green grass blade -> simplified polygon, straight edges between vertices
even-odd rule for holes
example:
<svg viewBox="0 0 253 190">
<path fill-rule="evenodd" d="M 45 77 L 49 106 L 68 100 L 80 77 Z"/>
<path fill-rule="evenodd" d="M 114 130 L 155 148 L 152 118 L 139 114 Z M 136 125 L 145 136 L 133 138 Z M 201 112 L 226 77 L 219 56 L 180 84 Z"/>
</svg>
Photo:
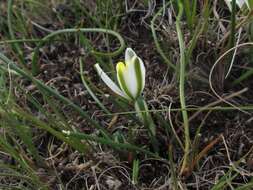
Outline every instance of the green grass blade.
<svg viewBox="0 0 253 190">
<path fill-rule="evenodd" d="M 5 56 L 4 55 L 0 53 L 0 60 L 1 60 L 12 69 L 18 73 L 23 77 L 29 80 L 35 84 L 38 88 L 43 90 L 45 92 L 57 98 L 58 98 L 64 103 L 72 108 L 76 111 L 83 117 L 89 121 L 89 123 L 98 129 L 105 137 L 109 138 L 109 136 L 105 129 L 98 124 L 95 120 L 91 119 L 91 117 L 77 105 L 67 98 L 66 98 L 60 94 L 55 90 L 46 85 L 42 82 L 39 80 L 35 78 L 28 72 L 23 69 L 20 68 L 14 63 Z"/>
<path fill-rule="evenodd" d="M 239 77 L 233 81 L 233 85 L 236 85 L 242 82 L 247 79 L 253 75 L 253 68 L 251 68 L 248 70 Z"/>
<path fill-rule="evenodd" d="M 66 29 L 58 30 L 44 37 L 35 49 L 34 52 L 32 59 L 32 70 L 33 74 L 34 74 L 38 73 L 39 69 L 38 62 L 39 50 L 45 43 L 50 41 L 53 38 L 60 35 L 60 34 L 75 33 L 83 32 L 84 33 L 102 33 L 109 34 L 115 36 L 118 40 L 120 44 L 120 46 L 117 50 L 113 52 L 109 52 L 105 53 L 106 52 L 102 52 L 94 51 L 96 50 L 91 51 L 91 54 L 102 56 L 106 56 L 110 57 L 118 55 L 122 52 L 125 46 L 125 44 L 124 40 L 119 33 L 116 32 L 108 29 L 94 28 L 82 28 L 76 29 L 72 28 L 70 29 Z"/>
<path fill-rule="evenodd" d="M 91 89 L 85 79 L 84 73 L 83 70 L 83 64 L 82 59 L 79 59 L 79 64 L 81 79 L 83 84 L 90 95 L 93 99 L 104 112 L 109 114 L 110 112 L 101 102 L 96 96 Z"/>
<path fill-rule="evenodd" d="M 174 70 L 176 70 L 176 66 L 173 64 L 172 63 L 167 57 L 161 47 L 158 41 L 158 39 L 155 28 L 155 22 L 159 15 L 160 15 L 164 8 L 162 7 L 155 15 L 151 21 L 151 25 L 150 25 L 152 33 L 152 34 L 155 44 L 157 51 L 161 56 L 165 62 L 168 66 L 169 67 L 170 67 Z M 165 5 L 166 7 L 170 2 Z"/>
<path fill-rule="evenodd" d="M 20 108 L 16 107 L 12 109 L 16 113 L 22 118 L 28 121 L 33 124 L 33 126 L 46 131 L 50 133 L 54 136 L 66 143 L 68 144 L 77 150 L 82 153 L 84 153 L 86 152 L 88 148 L 87 145 L 83 144 L 78 142 L 78 143 L 74 141 L 74 142 L 65 137 L 62 133 L 56 130 L 48 124 L 40 120 L 33 116 L 29 113 L 26 112 Z"/>
<path fill-rule="evenodd" d="M 15 40 L 15 36 L 13 31 L 12 22 L 12 13 L 13 0 L 8 0 L 7 20 L 9 33 L 11 40 Z M 13 44 L 13 48 L 15 52 L 17 52 L 19 58 L 22 64 L 24 65 L 25 63 L 22 51 L 19 45 L 20 44 L 14 43 Z"/>
<path fill-rule="evenodd" d="M 2 135 L 0 135 L 0 148 L 1 148 L 18 162 L 22 168 L 22 169 L 26 171 L 31 178 L 33 182 L 33 184 L 39 187 L 43 190 L 47 190 L 47 187 L 40 181 L 38 177 L 35 173 L 34 171 L 20 154 L 12 147 Z"/>
<path fill-rule="evenodd" d="M 186 62 L 185 51 L 185 47 L 183 39 L 184 39 L 183 36 L 180 25 L 180 21 L 182 16 L 183 10 L 183 8 L 181 3 L 179 0 L 178 4 L 179 8 L 179 12 L 177 17 L 176 20 L 176 26 L 179 43 L 180 51 L 180 75 L 179 88 L 179 92 L 181 108 L 184 109 L 186 108 L 185 97 L 185 72 Z M 188 166 L 190 160 L 189 159 L 190 148 L 191 142 L 190 138 L 189 127 L 188 114 L 186 110 L 183 110 L 182 113 L 183 120 L 184 126 L 184 136 L 185 140 L 184 155 L 183 161 L 181 169 L 181 173 L 187 170 Z"/>
<path fill-rule="evenodd" d="M 139 171 L 140 165 L 138 164 L 140 164 L 138 159 L 134 160 L 133 162 L 132 177 L 132 183 L 135 184 L 133 185 L 138 184 Z"/>
<path fill-rule="evenodd" d="M 240 186 L 240 187 L 234 189 L 237 190 L 252 190 L 253 188 L 253 178 L 250 179 L 252 180 L 248 183 Z"/>
<path fill-rule="evenodd" d="M 98 143 L 100 143 L 104 145 L 107 145 L 117 150 L 129 150 L 138 152 L 143 153 L 152 157 L 158 157 L 157 155 L 145 149 L 131 144 L 123 143 L 117 143 L 109 139 L 101 138 L 102 137 L 97 137 L 90 135 L 82 133 L 75 133 L 67 131 L 66 133 L 65 131 L 65 136 L 71 138 L 73 138 L 81 140 L 94 141 Z"/>
<path fill-rule="evenodd" d="M 204 6 L 203 4 L 203 9 L 202 13 L 203 17 L 203 23 L 201 18 L 199 21 L 197 25 L 194 30 L 192 38 L 188 46 L 186 56 L 186 60 L 190 60 L 193 51 L 196 46 L 198 40 L 200 36 L 206 28 L 207 28 L 210 14 L 210 4 L 209 0 L 206 0 Z"/>
</svg>

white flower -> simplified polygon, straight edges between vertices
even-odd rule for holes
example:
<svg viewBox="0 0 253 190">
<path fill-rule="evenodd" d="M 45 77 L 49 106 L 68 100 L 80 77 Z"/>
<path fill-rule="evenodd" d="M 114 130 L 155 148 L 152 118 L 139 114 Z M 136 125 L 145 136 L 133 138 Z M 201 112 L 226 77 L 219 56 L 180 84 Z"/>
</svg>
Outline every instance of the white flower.
<svg viewBox="0 0 253 190">
<path fill-rule="evenodd" d="M 253 0 L 236 0 L 236 3 L 240 9 L 246 4 L 249 10 L 250 8 L 251 10 L 251 5 L 250 7 L 251 3 L 249 2 Z M 232 10 L 232 0 L 225 0 L 226 3 L 230 10 Z"/>
<path fill-rule="evenodd" d="M 117 94 L 129 100 L 136 100 L 141 94 L 144 88 L 145 82 L 145 69 L 143 61 L 141 60 L 131 48 L 127 48 L 125 52 L 125 63 L 121 62 L 118 62 L 116 68 L 117 74 L 117 78 L 119 86 L 112 81 L 108 76 L 101 68 L 99 64 L 95 64 L 95 67 L 97 71 L 101 78 L 109 88 Z"/>
</svg>

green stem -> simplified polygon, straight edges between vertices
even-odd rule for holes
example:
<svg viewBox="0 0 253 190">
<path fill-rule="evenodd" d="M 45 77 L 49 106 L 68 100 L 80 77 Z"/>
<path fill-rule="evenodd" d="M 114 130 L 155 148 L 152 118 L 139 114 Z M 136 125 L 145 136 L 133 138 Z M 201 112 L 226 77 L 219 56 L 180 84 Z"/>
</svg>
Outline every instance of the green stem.
<svg viewBox="0 0 253 190">
<path fill-rule="evenodd" d="M 32 59 L 32 71 L 33 75 L 37 74 L 39 70 L 38 60 L 39 54 L 39 50 L 46 42 L 50 41 L 50 39 L 61 34 L 72 33 L 85 32 L 83 33 L 91 32 L 100 33 L 104 33 L 109 34 L 114 36 L 119 40 L 120 46 L 116 51 L 112 52 L 100 52 L 93 50 L 92 49 L 91 54 L 102 56 L 107 56 L 111 57 L 116 56 L 121 53 L 124 49 L 125 48 L 125 44 L 124 40 L 119 33 L 116 32 L 108 29 L 96 28 L 82 28 L 76 29 L 72 28 L 70 29 L 66 29 L 58 30 L 44 37 L 35 49 L 34 52 Z"/>
<path fill-rule="evenodd" d="M 156 137 L 156 127 L 150 114 L 146 103 L 143 97 L 139 97 L 135 102 L 134 107 L 135 105 L 135 110 L 137 111 L 138 115 L 144 124 L 144 126 L 148 129 L 149 135 L 150 136 L 152 145 L 156 153 L 160 152 L 159 151 L 158 144 Z"/>
<path fill-rule="evenodd" d="M 158 39 L 154 25 L 157 18 L 161 13 L 164 8 L 163 6 L 155 15 L 151 21 L 151 25 L 150 25 L 153 37 L 157 51 L 161 56 L 164 60 L 166 64 L 174 70 L 176 70 L 176 66 L 173 64 L 171 62 L 167 57 L 161 47 L 158 41 Z M 172 2 L 168 2 L 165 6 L 165 7 L 170 3 Z"/>
<path fill-rule="evenodd" d="M 190 29 L 191 32 L 193 29 L 193 18 L 194 20 L 193 16 L 194 10 L 195 10 L 193 6 L 192 8 L 189 0 L 183 0 L 183 5 L 181 6 L 184 6 L 185 10 L 187 23 Z M 193 12 L 190 11 L 192 10 Z M 179 8 L 180 10 L 180 7 Z"/>
<path fill-rule="evenodd" d="M 138 180 L 139 174 L 140 164 L 139 159 L 135 159 L 133 162 L 132 177 L 132 182 L 134 185 L 138 184 Z"/>
<path fill-rule="evenodd" d="M 0 41 L 0 44 L 12 44 L 15 43 L 13 44 L 17 43 L 32 42 L 39 42 L 42 40 L 40 39 L 16 39 L 12 40 L 6 40 Z"/>
<path fill-rule="evenodd" d="M 115 142 L 109 139 L 105 139 L 100 137 L 97 137 L 82 133 L 67 132 L 65 133 L 66 137 L 74 138 L 74 139 L 94 141 L 105 145 L 108 145 L 116 149 L 127 149 L 129 150 L 141 152 L 146 154 L 147 155 L 154 157 L 158 157 L 157 155 L 149 151 L 137 146 L 125 143 L 121 143 Z"/>
<path fill-rule="evenodd" d="M 12 24 L 12 13 L 13 9 L 12 8 L 13 4 L 13 0 L 8 0 L 7 18 L 8 31 L 9 31 L 10 36 L 11 40 L 15 41 L 15 35 L 13 31 Z M 15 52 L 17 53 L 20 60 L 23 65 L 25 64 L 24 57 L 23 59 L 23 54 L 21 50 L 19 45 L 17 43 L 13 43 L 13 46 L 12 46 Z"/>
<path fill-rule="evenodd" d="M 173 147 L 171 146 L 169 146 L 168 151 L 168 157 L 169 163 L 171 167 L 171 174 L 172 184 L 173 190 L 178 190 L 178 176 L 176 174 L 176 166 L 173 160 Z"/>
<path fill-rule="evenodd" d="M 180 73 L 179 90 L 180 102 L 182 110 L 182 114 L 184 126 L 185 144 L 184 153 L 184 157 L 182 166 L 181 171 L 182 172 L 186 169 L 189 163 L 190 140 L 189 126 L 188 115 L 186 110 L 185 95 L 185 68 L 186 62 L 184 41 L 183 40 L 183 35 L 180 26 L 180 22 L 182 15 L 183 11 L 183 7 L 181 2 L 179 0 L 178 4 L 179 8 L 179 12 L 177 17 L 176 20 L 176 25 L 177 33 L 179 41 L 180 53 Z"/>
<path fill-rule="evenodd" d="M 235 46 L 235 42 L 236 28 L 236 0 L 232 0 L 232 9 L 231 16 L 230 21 L 231 19 L 230 33 L 228 45 L 228 49 L 230 49 L 234 47 Z M 237 51 L 236 50 L 236 48 L 234 51 L 229 53 L 228 56 L 228 63 L 229 65 L 232 60 L 233 62 L 233 52 Z"/>
<path fill-rule="evenodd" d="M 236 22 L 236 0 L 232 0 L 232 5 L 231 20 L 231 25 L 230 32 L 229 45 L 229 49 L 233 47 L 235 43 L 235 38 Z"/>
<path fill-rule="evenodd" d="M 201 21 L 202 19 L 199 19 L 199 21 L 194 32 L 191 40 L 187 49 L 188 49 L 186 55 L 186 60 L 190 60 L 193 51 L 196 46 L 198 40 L 200 36 L 203 32 L 204 30 L 208 25 L 209 17 L 210 13 L 209 8 L 209 0 L 206 0 L 204 4 L 202 13 L 203 17 L 203 22 Z"/>
</svg>

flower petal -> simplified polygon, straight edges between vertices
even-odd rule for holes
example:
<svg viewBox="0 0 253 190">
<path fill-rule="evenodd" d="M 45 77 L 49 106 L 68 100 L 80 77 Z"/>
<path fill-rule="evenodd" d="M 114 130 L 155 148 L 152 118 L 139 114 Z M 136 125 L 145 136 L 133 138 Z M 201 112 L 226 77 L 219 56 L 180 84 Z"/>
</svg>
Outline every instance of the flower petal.
<svg viewBox="0 0 253 190">
<path fill-rule="evenodd" d="M 131 86 L 132 85 L 132 87 L 136 85 L 135 84 L 129 84 L 128 82 L 128 78 L 131 77 L 128 73 L 129 73 L 127 69 L 128 69 L 126 65 L 122 62 L 118 62 L 120 63 L 117 63 L 116 69 L 117 73 L 117 78 L 120 86 L 122 90 L 128 97 L 128 98 L 133 100 L 134 99 L 134 95 L 131 90 L 132 90 Z"/>
<path fill-rule="evenodd" d="M 124 93 L 128 95 L 130 99 L 134 100 L 140 96 L 144 88 L 145 82 L 145 68 L 143 62 L 139 57 L 135 56 L 134 56 L 131 61 L 126 64 L 119 62 L 117 65 L 117 75 L 120 87 L 124 92 Z"/>
<path fill-rule="evenodd" d="M 127 48 L 125 52 L 125 64 L 127 65 L 134 59 L 132 58 L 137 56 L 133 49 L 131 48 Z"/>
<path fill-rule="evenodd" d="M 122 90 L 109 78 L 107 74 L 103 71 L 99 65 L 100 64 L 95 64 L 95 67 L 99 75 L 104 82 L 112 91 L 121 96 L 125 98 L 128 98 Z"/>
<path fill-rule="evenodd" d="M 228 7 L 230 11 L 232 10 L 231 1 L 233 0 L 224 0 Z"/>
<path fill-rule="evenodd" d="M 237 6 L 241 9 L 244 5 L 245 3 L 250 10 L 250 5 L 249 1 L 251 0 L 236 0 L 236 2 Z M 230 10 L 231 12 L 232 8 L 232 0 L 225 0 L 226 3 Z"/>
<path fill-rule="evenodd" d="M 236 2 L 240 9 L 241 8 L 243 8 L 241 7 L 245 4 L 245 0 L 236 0 Z"/>
</svg>

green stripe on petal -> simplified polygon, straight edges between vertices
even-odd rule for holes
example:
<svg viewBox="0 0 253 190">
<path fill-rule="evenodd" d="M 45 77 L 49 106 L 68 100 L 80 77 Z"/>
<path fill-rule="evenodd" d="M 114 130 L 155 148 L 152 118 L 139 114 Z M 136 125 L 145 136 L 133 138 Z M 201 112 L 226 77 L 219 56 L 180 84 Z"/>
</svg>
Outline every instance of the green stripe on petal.
<svg viewBox="0 0 253 190">
<path fill-rule="evenodd" d="M 124 76 L 124 72 L 128 71 L 125 69 L 127 69 L 125 64 L 123 62 L 119 62 L 116 67 L 117 73 L 117 75 L 118 81 L 122 91 L 124 91 L 124 93 L 130 98 L 128 99 L 134 100 L 134 98 L 130 92 L 127 86 Z"/>
<path fill-rule="evenodd" d="M 137 98 L 141 95 L 143 88 L 144 84 L 142 83 L 144 82 L 141 69 L 142 69 L 141 66 L 141 65 L 140 61 L 138 57 L 136 57 L 135 56 L 134 61 L 135 74 L 137 85 L 137 93 L 135 98 Z"/>
</svg>

